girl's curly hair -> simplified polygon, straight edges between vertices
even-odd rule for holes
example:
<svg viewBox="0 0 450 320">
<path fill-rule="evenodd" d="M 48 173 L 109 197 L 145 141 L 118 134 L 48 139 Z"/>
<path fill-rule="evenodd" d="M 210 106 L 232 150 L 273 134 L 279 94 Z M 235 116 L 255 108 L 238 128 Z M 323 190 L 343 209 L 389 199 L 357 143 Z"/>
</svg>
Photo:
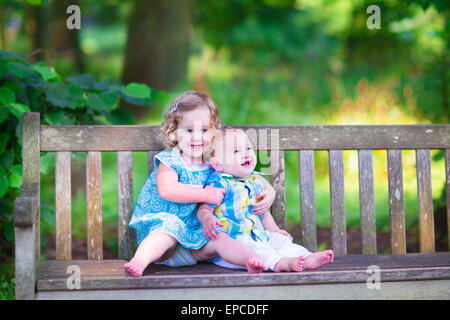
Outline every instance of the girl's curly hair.
<svg viewBox="0 0 450 320">
<path fill-rule="evenodd" d="M 222 124 L 218 114 L 218 109 L 214 102 L 205 94 L 194 91 L 187 91 L 177 96 L 171 103 L 169 107 L 164 114 L 164 120 L 159 131 L 159 136 L 166 149 L 170 150 L 178 144 L 177 138 L 175 132 L 174 132 L 177 128 L 179 121 L 181 121 L 183 113 L 189 111 L 202 107 L 206 107 L 210 112 L 211 128 L 220 130 L 222 128 Z"/>
</svg>

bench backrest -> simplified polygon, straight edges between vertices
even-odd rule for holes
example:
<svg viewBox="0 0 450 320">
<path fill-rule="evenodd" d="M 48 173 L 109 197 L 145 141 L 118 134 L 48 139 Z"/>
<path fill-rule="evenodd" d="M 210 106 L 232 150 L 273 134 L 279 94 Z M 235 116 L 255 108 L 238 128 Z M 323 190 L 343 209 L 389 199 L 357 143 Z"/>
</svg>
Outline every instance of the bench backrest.
<svg viewBox="0 0 450 320">
<path fill-rule="evenodd" d="M 435 248 L 432 195 L 431 190 L 430 149 L 445 149 L 445 171 L 447 186 L 447 214 L 450 218 L 450 125 L 415 125 L 269 126 L 234 126 L 245 130 L 258 150 L 270 150 L 270 181 L 278 193 L 271 211 L 280 226 L 285 227 L 285 178 L 284 151 L 299 151 L 300 203 L 302 245 L 313 251 L 317 248 L 315 196 L 314 150 L 327 150 L 329 154 L 330 202 L 331 215 L 332 248 L 337 255 L 347 255 L 346 219 L 344 185 L 344 171 L 343 150 L 358 150 L 359 164 L 360 216 L 362 236 L 362 254 L 377 254 L 376 236 L 373 165 L 372 150 L 387 150 L 388 180 L 392 254 L 406 253 L 406 246 L 402 167 L 402 149 L 416 149 L 417 182 L 419 211 L 420 252 L 434 252 Z M 23 158 L 23 181 L 39 181 L 39 152 L 56 152 L 56 259 L 71 259 L 71 152 L 87 152 L 87 191 L 87 235 L 88 259 L 103 259 L 101 151 L 117 152 L 119 258 L 129 259 L 134 251 L 134 235 L 127 226 L 134 206 L 133 197 L 132 151 L 148 151 L 148 171 L 152 170 L 154 155 L 163 148 L 157 137 L 158 126 L 126 125 L 106 126 L 55 126 L 39 125 L 39 113 L 25 113 L 24 117 Z"/>
</svg>

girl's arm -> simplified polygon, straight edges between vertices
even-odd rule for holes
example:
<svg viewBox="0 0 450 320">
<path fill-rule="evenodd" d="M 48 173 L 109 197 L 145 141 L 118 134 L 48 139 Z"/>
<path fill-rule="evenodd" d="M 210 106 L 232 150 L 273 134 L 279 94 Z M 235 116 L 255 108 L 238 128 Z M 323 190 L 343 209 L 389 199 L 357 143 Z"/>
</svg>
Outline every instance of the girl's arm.
<svg viewBox="0 0 450 320">
<path fill-rule="evenodd" d="M 273 203 L 275 199 L 276 194 L 275 190 L 267 180 L 258 174 L 256 174 L 257 178 L 261 181 L 264 186 L 264 190 L 257 195 L 257 198 L 262 198 L 262 200 L 257 203 L 253 206 L 253 212 L 258 215 L 263 214 L 270 208 Z"/>
<path fill-rule="evenodd" d="M 200 222 L 202 225 L 205 236 L 209 239 L 216 238 L 217 227 L 216 226 L 218 225 L 223 227 L 222 223 L 214 216 L 213 212 L 214 208 L 205 204 L 201 204 L 198 209 L 197 213 L 197 217 Z"/>
<path fill-rule="evenodd" d="M 291 238 L 291 240 L 293 239 L 292 237 L 286 230 L 280 229 L 274 220 L 273 217 L 270 212 L 266 211 L 262 216 L 261 220 L 262 224 L 266 230 L 274 232 L 277 232 L 287 236 Z"/>
<path fill-rule="evenodd" d="M 225 191 L 224 189 L 216 188 L 208 186 L 204 188 L 187 185 L 178 181 L 178 176 L 176 172 L 162 163 L 159 164 L 157 179 L 157 189 L 160 196 L 167 201 L 182 203 L 193 203 L 202 202 L 219 205 L 223 198 Z"/>
</svg>

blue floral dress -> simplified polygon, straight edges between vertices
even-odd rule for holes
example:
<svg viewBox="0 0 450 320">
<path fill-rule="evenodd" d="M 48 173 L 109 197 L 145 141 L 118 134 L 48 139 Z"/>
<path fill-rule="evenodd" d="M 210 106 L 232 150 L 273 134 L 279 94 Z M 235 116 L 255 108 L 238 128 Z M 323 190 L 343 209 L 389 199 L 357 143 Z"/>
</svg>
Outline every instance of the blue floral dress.
<svg viewBox="0 0 450 320">
<path fill-rule="evenodd" d="M 140 192 L 129 224 L 130 228 L 135 229 L 138 245 L 151 232 L 157 231 L 169 234 L 175 238 L 183 247 L 191 249 L 198 249 L 204 246 L 208 241 L 203 232 L 202 226 L 196 216 L 198 203 L 181 203 L 171 202 L 161 198 L 157 191 L 157 186 L 156 181 L 159 165 L 161 162 L 175 171 L 178 175 L 178 181 L 185 184 L 196 186 L 203 188 L 206 180 L 214 170 L 209 164 L 187 166 L 177 148 L 162 151 L 154 156 L 154 169 L 147 180 Z"/>
</svg>

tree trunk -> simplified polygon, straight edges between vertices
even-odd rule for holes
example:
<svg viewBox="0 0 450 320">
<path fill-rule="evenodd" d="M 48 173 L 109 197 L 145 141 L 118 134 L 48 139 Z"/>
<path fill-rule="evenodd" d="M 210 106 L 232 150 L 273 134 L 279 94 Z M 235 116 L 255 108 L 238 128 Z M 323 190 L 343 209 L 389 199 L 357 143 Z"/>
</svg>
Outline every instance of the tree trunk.
<svg viewBox="0 0 450 320">
<path fill-rule="evenodd" d="M 167 91 L 174 88 L 178 82 L 186 77 L 189 52 L 189 45 L 191 14 L 190 9 L 191 1 L 181 0 L 168 0 L 164 1 L 154 0 L 133 0 L 134 8 L 129 20 L 129 24 L 124 66 L 122 77 L 122 83 L 138 82 L 144 83 L 155 89 Z M 134 114 L 138 120 L 143 119 L 147 113 L 149 108 L 129 105 L 122 101 L 122 106 Z"/>
</svg>

